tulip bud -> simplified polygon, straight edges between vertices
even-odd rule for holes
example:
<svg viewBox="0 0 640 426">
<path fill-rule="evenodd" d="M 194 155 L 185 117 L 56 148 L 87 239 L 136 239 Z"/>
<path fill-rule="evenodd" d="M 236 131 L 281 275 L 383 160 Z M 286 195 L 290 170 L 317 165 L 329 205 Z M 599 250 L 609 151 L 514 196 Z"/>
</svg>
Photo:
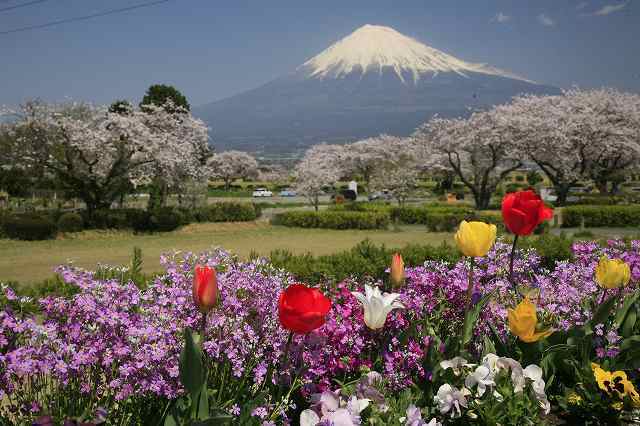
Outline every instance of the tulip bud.
<svg viewBox="0 0 640 426">
<path fill-rule="evenodd" d="M 393 287 L 395 288 L 401 286 L 403 282 L 405 277 L 404 268 L 404 263 L 402 257 L 399 253 L 395 253 L 392 258 L 390 269 L 390 279 Z"/>
<path fill-rule="evenodd" d="M 219 293 L 217 283 L 216 270 L 206 265 L 196 265 L 194 272 L 193 291 L 193 299 L 199 310 L 204 313 L 208 312 L 216 306 Z"/>
<path fill-rule="evenodd" d="M 606 256 L 602 256 L 595 270 L 595 277 L 598 284 L 602 287 L 608 289 L 616 288 L 627 285 L 630 280 L 630 266 L 623 261 L 619 259 L 610 260 Z"/>
<path fill-rule="evenodd" d="M 465 256 L 474 257 L 484 257 L 494 244 L 496 237 L 497 229 L 495 225 L 476 221 L 467 222 L 463 220 L 460 224 L 457 232 L 454 237 L 456 243 L 459 249 Z"/>
</svg>

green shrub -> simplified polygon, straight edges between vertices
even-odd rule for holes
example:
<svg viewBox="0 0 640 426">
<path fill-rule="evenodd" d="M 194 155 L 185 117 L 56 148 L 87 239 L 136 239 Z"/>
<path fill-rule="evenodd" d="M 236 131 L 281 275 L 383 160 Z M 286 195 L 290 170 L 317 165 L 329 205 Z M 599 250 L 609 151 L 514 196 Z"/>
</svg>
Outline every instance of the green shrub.
<svg viewBox="0 0 640 426">
<path fill-rule="evenodd" d="M 402 254 L 406 266 L 416 266 L 421 265 L 428 260 L 455 262 L 461 257 L 454 247 L 444 244 L 440 246 L 418 245 L 408 245 L 400 249 L 394 249 L 388 248 L 383 245 L 374 245 L 370 240 L 365 240 L 349 250 L 329 255 L 319 256 L 314 256 L 310 254 L 294 255 L 286 250 L 278 250 L 271 252 L 270 259 L 273 264 L 290 272 L 300 281 L 315 284 L 327 281 L 336 283 L 349 277 L 360 279 L 367 277 L 388 281 L 388 275 L 385 271 L 389 266 L 392 254 L 398 252 Z"/>
<path fill-rule="evenodd" d="M 83 212 L 83 218 L 86 228 L 91 229 L 122 229 L 131 228 L 131 223 L 130 216 L 139 209 L 100 209 L 102 210 L 97 210 L 90 213 L 86 211 Z"/>
<path fill-rule="evenodd" d="M 152 214 L 148 211 L 139 209 L 130 214 L 129 218 L 130 224 L 133 230 L 137 233 L 152 232 L 153 230 L 153 224 L 151 218 Z"/>
<path fill-rule="evenodd" d="M 622 206 L 615 205 L 611 206 L 570 206 L 563 209 L 563 227 L 578 227 L 584 225 L 586 227 L 630 227 L 640 225 L 640 205 L 636 205 Z"/>
<path fill-rule="evenodd" d="M 291 227 L 314 228 L 339 229 L 386 229 L 390 222 L 390 218 L 389 214 L 381 212 L 328 211 L 320 212 L 304 211 L 294 211 L 290 212 L 286 212 L 275 215 L 272 221 L 273 224 Z"/>
<path fill-rule="evenodd" d="M 573 242 L 572 238 L 568 238 L 563 234 L 558 236 L 547 233 L 536 238 L 530 238 L 522 239 L 519 246 L 521 248 L 531 248 L 535 249 L 541 258 L 541 262 L 543 266 L 549 269 L 553 269 L 558 261 L 568 260 L 572 258 L 572 253 L 571 249 Z"/>
<path fill-rule="evenodd" d="M 169 207 L 163 207 L 165 208 L 160 208 L 152 212 L 149 219 L 151 231 L 168 232 L 175 230 L 183 224 L 184 217 L 181 212 Z"/>
<path fill-rule="evenodd" d="M 6 219 L 4 225 L 4 231 L 7 236 L 12 239 L 27 240 L 42 240 L 54 238 L 57 232 L 56 224 L 48 218 L 30 212 L 29 214 L 15 215 Z"/>
<path fill-rule="evenodd" d="M 239 202 L 220 202 L 201 209 L 197 214 L 197 218 L 199 222 L 231 222 L 252 221 L 257 219 L 261 210 L 260 207 L 256 207 L 256 204 Z"/>
<path fill-rule="evenodd" d="M 72 212 L 62 213 L 57 222 L 59 232 L 81 232 L 84 228 L 84 219 L 80 214 Z"/>
</svg>

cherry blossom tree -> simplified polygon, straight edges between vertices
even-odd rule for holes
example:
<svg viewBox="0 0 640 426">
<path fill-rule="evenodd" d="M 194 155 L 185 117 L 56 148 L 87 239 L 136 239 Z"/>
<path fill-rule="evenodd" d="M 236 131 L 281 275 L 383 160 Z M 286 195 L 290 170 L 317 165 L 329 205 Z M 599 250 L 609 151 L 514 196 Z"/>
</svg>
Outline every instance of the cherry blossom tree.
<svg viewBox="0 0 640 426">
<path fill-rule="evenodd" d="M 297 165 L 295 171 L 295 177 L 296 181 L 294 186 L 297 192 L 307 198 L 317 212 L 318 211 L 319 201 L 319 197 L 324 194 L 324 188 L 334 186 L 337 181 L 341 178 L 344 172 L 343 165 L 346 160 L 345 147 L 338 145 L 321 144 L 313 146 L 307 150 L 303 158 Z"/>
<path fill-rule="evenodd" d="M 199 151 L 205 149 L 208 140 L 207 129 L 203 123 L 187 114 L 174 115 L 161 108 L 153 108 L 148 111 L 134 110 L 111 112 L 105 107 L 97 107 L 82 103 L 49 104 L 41 102 L 28 102 L 15 112 L 17 119 L 11 126 L 12 135 L 20 141 L 22 162 L 41 166 L 49 173 L 55 176 L 66 191 L 84 201 L 89 211 L 109 207 L 125 186 L 131 183 L 136 185 L 149 183 L 159 168 L 167 172 L 168 176 L 177 171 L 183 176 L 197 178 L 202 175 L 202 168 L 198 160 Z"/>
<path fill-rule="evenodd" d="M 258 174 L 258 164 L 254 157 L 247 153 L 241 151 L 231 150 L 219 153 L 214 155 L 209 159 L 208 164 L 210 172 L 210 176 L 224 181 L 226 191 L 228 191 L 232 182 L 237 179 L 255 178 Z"/>
<path fill-rule="evenodd" d="M 421 158 L 425 167 L 437 170 L 442 168 L 452 170 L 467 188 L 471 191 L 477 209 L 487 209 L 492 195 L 505 176 L 522 165 L 522 155 L 518 153 L 517 147 L 513 142 L 512 134 L 504 124 L 503 118 L 493 110 L 488 112 L 476 112 L 467 119 L 445 119 L 436 117 L 420 127 L 413 136 L 419 158 Z"/>
<path fill-rule="evenodd" d="M 345 146 L 345 170 L 349 173 L 357 174 L 362 177 L 366 191 L 370 192 L 370 182 L 377 170 L 387 167 L 393 159 L 394 153 L 401 144 L 401 138 L 383 134 L 378 136 L 369 138 L 352 143 Z"/>
<path fill-rule="evenodd" d="M 525 155 L 535 162 L 553 183 L 558 197 L 558 204 L 565 203 L 570 187 L 584 179 L 591 179 L 603 193 L 607 191 L 607 184 L 618 179 L 621 173 L 637 165 L 640 160 L 640 96 L 621 92 L 612 89 L 584 90 L 572 89 L 559 96 L 525 96 L 517 98 L 510 104 L 496 107 L 495 111 L 504 119 L 509 130 Z"/>
</svg>

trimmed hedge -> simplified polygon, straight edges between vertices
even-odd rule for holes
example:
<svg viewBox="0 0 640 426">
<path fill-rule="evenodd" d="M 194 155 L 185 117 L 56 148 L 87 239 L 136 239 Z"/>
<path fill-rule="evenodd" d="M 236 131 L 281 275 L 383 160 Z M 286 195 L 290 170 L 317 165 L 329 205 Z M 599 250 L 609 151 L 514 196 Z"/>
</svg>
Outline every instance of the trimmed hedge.
<svg viewBox="0 0 640 426">
<path fill-rule="evenodd" d="M 59 232 L 81 232 L 84 228 L 84 219 L 80 214 L 72 212 L 68 212 L 62 214 L 58 219 L 57 224 Z"/>
<path fill-rule="evenodd" d="M 195 215 L 195 221 L 202 222 L 225 222 L 248 221 L 256 220 L 259 216 L 261 212 L 261 208 L 255 204 L 238 202 L 221 202 L 199 209 L 198 210 Z"/>
<path fill-rule="evenodd" d="M 580 227 L 584 223 L 584 227 L 631 227 L 640 225 L 640 205 L 620 206 L 615 205 L 599 206 L 588 206 L 571 206 L 563 209 L 563 227 Z"/>
<path fill-rule="evenodd" d="M 20 215 L 14 215 L 8 218 L 4 222 L 4 232 L 9 238 L 13 239 L 26 240 L 30 241 L 51 239 L 55 237 L 57 233 L 57 226 L 52 220 L 46 217 L 35 214 L 24 214 Z"/>
<path fill-rule="evenodd" d="M 390 223 L 390 214 L 378 212 L 328 211 L 323 212 L 305 211 L 293 211 L 291 212 L 286 212 L 275 215 L 271 222 L 275 225 L 279 225 L 291 227 L 314 228 L 339 229 L 386 229 Z"/>
</svg>

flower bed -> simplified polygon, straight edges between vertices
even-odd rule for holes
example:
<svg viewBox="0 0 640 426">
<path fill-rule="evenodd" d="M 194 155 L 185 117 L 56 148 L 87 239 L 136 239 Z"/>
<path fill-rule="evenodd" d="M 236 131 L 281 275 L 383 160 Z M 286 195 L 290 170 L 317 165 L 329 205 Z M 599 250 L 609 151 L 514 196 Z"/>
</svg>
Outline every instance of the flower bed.
<svg viewBox="0 0 640 426">
<path fill-rule="evenodd" d="M 296 283 L 290 274 L 261 259 L 246 263 L 221 250 L 201 254 L 178 253 L 161 258 L 166 272 L 140 288 L 118 278 L 122 271 L 115 271 L 112 278 L 65 265 L 58 270 L 64 282 L 79 289 L 72 297 L 44 297 L 36 314 L 24 314 L 21 306 L 31 303 L 6 286 L 2 287 L 0 323 L 0 424 L 59 424 L 64 420 L 98 424 L 223 424 L 264 425 L 287 424 L 317 425 L 398 424 L 406 425 L 469 424 L 543 424 L 563 421 L 569 424 L 621 424 L 634 420 L 640 400 L 635 387 L 640 366 L 640 328 L 637 284 L 640 280 L 640 241 L 573 244 L 573 261 L 558 262 L 552 269 L 543 267 L 534 249 L 517 250 L 495 239 L 494 225 L 462 223 L 455 240 L 466 257 L 454 263 L 427 261 L 424 265 L 404 268 L 401 257 L 394 255 L 388 283 L 366 278 L 350 279 L 315 289 Z M 533 230 L 533 225 L 508 217 L 507 226 L 518 232 Z"/>
</svg>

